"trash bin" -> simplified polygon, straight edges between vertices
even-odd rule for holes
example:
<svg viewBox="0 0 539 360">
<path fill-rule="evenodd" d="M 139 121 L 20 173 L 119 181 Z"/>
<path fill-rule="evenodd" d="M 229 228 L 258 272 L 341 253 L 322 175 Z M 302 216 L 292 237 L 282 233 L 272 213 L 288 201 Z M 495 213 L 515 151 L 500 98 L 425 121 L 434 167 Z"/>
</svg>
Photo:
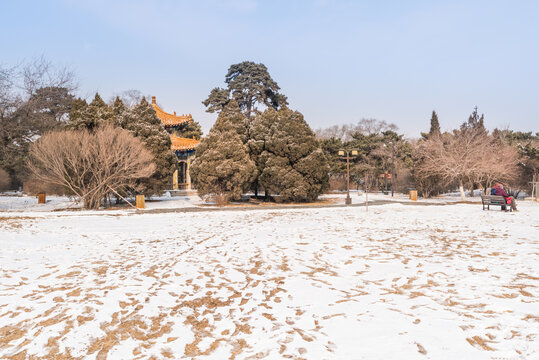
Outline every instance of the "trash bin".
<svg viewBox="0 0 539 360">
<path fill-rule="evenodd" d="M 417 201 L 417 195 L 418 197 L 417 190 L 410 190 L 409 192 L 409 196 L 410 200 Z"/>
<path fill-rule="evenodd" d="M 46 202 L 46 193 L 42 192 L 41 192 L 39 193 L 38 194 L 38 204 L 45 204 Z"/>
<path fill-rule="evenodd" d="M 136 208 L 139 209 L 144 209 L 145 207 L 145 199 L 144 195 L 136 195 Z"/>
</svg>

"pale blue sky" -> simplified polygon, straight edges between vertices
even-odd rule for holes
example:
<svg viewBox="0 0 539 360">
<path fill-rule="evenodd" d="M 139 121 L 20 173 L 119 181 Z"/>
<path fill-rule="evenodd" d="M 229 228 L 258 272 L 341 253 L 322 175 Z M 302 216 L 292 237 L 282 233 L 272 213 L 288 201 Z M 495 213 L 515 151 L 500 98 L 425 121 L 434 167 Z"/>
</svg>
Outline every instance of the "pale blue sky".
<svg viewBox="0 0 539 360">
<path fill-rule="evenodd" d="M 43 55 L 51 61 L 72 67 L 79 78 L 80 95 L 90 97 L 97 89 L 105 99 L 116 93 L 133 88 L 155 95 L 166 111 L 192 114 L 208 131 L 215 119 L 215 114 L 208 114 L 201 103 L 213 87 L 224 86 L 224 77 L 229 65 L 246 60 L 264 63 L 289 99 L 291 108 L 301 111 L 313 128 L 356 122 L 363 117 L 372 117 L 394 123 L 408 136 L 415 137 L 428 128 L 431 110 L 437 110 L 443 130 L 451 129 L 464 121 L 476 105 L 485 115 L 487 126 L 539 131 L 539 1 L 473 1 L 434 1 L 420 0 L 408 1 L 288 0 L 202 0 L 198 1 L 146 0 L 81 0 L 21 1 L 2 0 L 0 23 L 1 65 L 11 65 Z"/>
</svg>

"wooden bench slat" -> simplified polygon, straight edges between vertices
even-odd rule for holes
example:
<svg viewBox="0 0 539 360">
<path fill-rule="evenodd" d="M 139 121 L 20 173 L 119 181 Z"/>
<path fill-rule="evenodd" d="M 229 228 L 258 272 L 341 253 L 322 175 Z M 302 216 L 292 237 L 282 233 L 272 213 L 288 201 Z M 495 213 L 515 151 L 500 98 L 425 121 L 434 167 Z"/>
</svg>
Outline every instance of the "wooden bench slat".
<svg viewBox="0 0 539 360">
<path fill-rule="evenodd" d="M 489 195 L 481 195 L 482 202 L 483 206 L 483 211 L 485 208 L 485 204 L 489 210 L 489 205 L 500 206 L 509 206 L 510 208 L 510 205 L 506 204 L 505 198 L 503 196 Z"/>
</svg>

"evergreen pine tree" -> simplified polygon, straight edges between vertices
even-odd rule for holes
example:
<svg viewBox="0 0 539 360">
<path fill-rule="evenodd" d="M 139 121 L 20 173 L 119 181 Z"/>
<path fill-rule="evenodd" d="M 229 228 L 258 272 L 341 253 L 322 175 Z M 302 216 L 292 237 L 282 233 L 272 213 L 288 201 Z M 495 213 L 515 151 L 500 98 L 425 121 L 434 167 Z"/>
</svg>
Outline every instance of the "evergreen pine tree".
<svg viewBox="0 0 539 360">
<path fill-rule="evenodd" d="M 255 162 L 259 173 L 258 178 L 259 184 L 272 193 L 279 194 L 279 201 L 313 201 L 329 186 L 329 166 L 326 158 L 321 150 L 313 132 L 305 121 L 301 113 L 283 107 L 277 111 L 271 108 L 258 115 L 253 122 L 250 130 L 251 136 L 249 143 L 252 158 Z"/>
<path fill-rule="evenodd" d="M 219 130 L 227 130 L 231 127 L 241 137 L 242 143 L 246 144 L 248 140 L 248 120 L 243 114 L 238 104 L 235 100 L 231 100 L 223 109 L 218 117 L 218 118 L 213 126 L 214 129 Z"/>
<path fill-rule="evenodd" d="M 202 130 L 200 125 L 197 121 L 193 120 L 188 123 L 185 127 L 178 131 L 173 132 L 176 136 L 186 138 L 200 140 L 202 135 Z"/>
<path fill-rule="evenodd" d="M 207 112 L 220 112 L 232 99 L 237 102 L 247 119 L 251 120 L 252 113 L 256 111 L 258 104 L 277 109 L 288 104 L 287 97 L 279 92 L 280 89 L 278 85 L 271 77 L 266 66 L 249 61 L 245 61 L 240 63 L 231 65 L 226 75 L 225 80 L 227 84 L 227 89 L 215 88 L 211 91 L 209 97 L 202 103 L 208 108 Z"/>
<path fill-rule="evenodd" d="M 438 119 L 437 113 L 433 110 L 430 122 L 430 126 L 429 137 L 435 136 L 439 136 L 441 135 L 440 126 Z"/>
<path fill-rule="evenodd" d="M 152 177 L 141 181 L 141 185 L 145 194 L 149 195 L 159 193 L 167 187 L 176 166 L 176 157 L 171 151 L 171 143 L 169 134 L 166 131 L 151 105 L 143 98 L 139 104 L 135 106 L 132 110 L 126 111 L 124 116 L 121 116 L 119 123 L 121 127 L 129 131 L 136 137 L 142 140 L 148 150 L 152 153 L 156 167 L 156 171 Z M 121 107 L 118 101 L 116 109 Z"/>
<path fill-rule="evenodd" d="M 69 128 L 80 130 L 87 129 L 85 130 L 93 131 L 98 126 L 108 124 L 113 124 L 113 114 L 111 108 L 106 104 L 98 93 L 96 93 L 93 101 L 89 105 L 85 106 L 80 99 L 74 101 L 73 108 L 70 114 L 70 118 L 68 124 Z"/>
<path fill-rule="evenodd" d="M 21 115 L 25 116 L 29 125 L 31 125 L 29 130 L 33 134 L 40 135 L 64 125 L 68 117 L 66 116 L 70 113 L 72 104 L 74 99 L 72 94 L 65 88 L 52 86 L 48 87 L 39 88 L 32 93 L 28 100 L 21 104 L 17 112 Z"/>
<path fill-rule="evenodd" d="M 207 136 L 203 138 L 196 151 L 196 157 L 191 166 L 191 175 L 200 197 L 205 198 L 216 196 L 226 201 L 239 199 L 244 191 L 248 188 L 255 171 L 255 167 L 248 154 L 248 149 L 236 131 L 233 118 L 228 111 L 222 111 L 219 115 L 217 120 Z"/>
<path fill-rule="evenodd" d="M 78 125 L 82 123 L 81 119 L 82 115 L 86 110 L 88 103 L 83 98 L 78 98 L 73 100 L 71 107 L 71 112 L 70 110 L 67 126 L 71 128 L 75 129 L 86 128 Z"/>
<path fill-rule="evenodd" d="M 484 125 L 484 114 L 479 115 L 477 105 L 472 113 L 469 117 L 467 122 L 463 123 L 460 128 L 461 132 L 473 131 L 476 136 L 480 136 L 485 135 L 488 133 Z"/>
<path fill-rule="evenodd" d="M 112 123 L 116 126 L 120 126 L 121 123 L 123 118 L 126 114 L 128 110 L 123 101 L 118 95 L 111 107 L 112 117 Z"/>
</svg>

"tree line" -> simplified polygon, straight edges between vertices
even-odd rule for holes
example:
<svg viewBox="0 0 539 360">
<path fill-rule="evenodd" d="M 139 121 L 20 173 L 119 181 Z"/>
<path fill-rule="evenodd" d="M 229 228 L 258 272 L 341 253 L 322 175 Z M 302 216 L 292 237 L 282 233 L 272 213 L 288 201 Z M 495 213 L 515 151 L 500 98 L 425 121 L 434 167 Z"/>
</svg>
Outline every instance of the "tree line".
<svg viewBox="0 0 539 360">
<path fill-rule="evenodd" d="M 37 138 L 67 121 L 74 97 L 73 93 L 77 88 L 74 74 L 67 69 L 55 66 L 42 57 L 30 62 L 12 67 L 0 67 L 0 179 L 3 188 L 15 188 L 20 187 L 27 175 L 26 161 L 30 146 Z"/>
<path fill-rule="evenodd" d="M 338 162 L 337 149 L 358 149 L 359 157 L 351 169 L 351 181 L 360 187 L 379 189 L 384 187 L 386 182 L 383 176 L 391 172 L 393 164 L 396 169 L 396 176 L 388 182 L 398 191 L 405 192 L 410 189 L 417 189 L 422 197 L 430 197 L 458 189 L 463 200 L 467 189 L 473 197 L 473 190 L 480 189 L 485 192 L 496 182 L 504 182 L 515 196 L 522 190 L 530 191 L 530 181 L 537 181 L 539 162 L 539 134 L 497 129 L 491 132 L 486 129 L 484 116 L 475 108 L 468 118 L 458 128 L 442 133 L 437 113 L 433 110 L 430 121 L 430 131 L 421 134 L 421 138 L 414 140 L 405 139 L 395 125 L 373 119 L 364 119 L 353 125 L 334 126 L 315 131 L 326 155 L 330 159 L 332 188 L 342 188 L 344 183 L 345 166 L 343 162 Z"/>
<path fill-rule="evenodd" d="M 135 194 L 157 195 L 170 185 L 171 175 L 176 167 L 176 159 L 170 148 L 170 136 L 164 128 L 150 103 L 138 91 L 129 91 L 106 103 L 97 92 L 91 102 L 75 97 L 74 75 L 64 69 L 59 69 L 43 59 L 39 59 L 21 68 L 1 69 L 0 80 L 0 184 L 4 189 L 20 187 L 24 182 L 27 192 L 49 190 L 50 192 L 76 196 L 86 207 L 95 209 L 116 199 Z M 201 138 L 200 125 L 194 121 L 177 135 Z"/>
<path fill-rule="evenodd" d="M 506 183 L 515 192 L 529 189 L 529 182 L 538 179 L 539 134 L 496 129 L 490 133 L 485 127 L 485 119 L 476 108 L 458 128 L 442 133 L 436 112 L 432 112 L 429 131 L 414 140 L 406 139 L 394 124 L 374 119 L 363 119 L 355 124 L 337 125 L 313 131 L 300 112 L 289 108 L 288 100 L 263 64 L 246 61 L 231 65 L 225 77 L 225 87 L 213 89 L 203 103 L 209 112 L 217 114 L 217 118 L 208 135 L 202 138 L 191 168 L 192 179 L 201 197 L 222 202 L 239 199 L 243 194 L 253 192 L 255 197 L 278 201 L 312 201 L 328 189 L 343 190 L 347 165 L 338 156 L 338 150 L 358 150 L 358 155 L 351 167 L 351 183 L 366 190 L 391 187 L 403 192 L 415 187 L 425 198 L 457 189 L 465 196 L 465 190 L 486 189 L 496 181 Z M 73 73 L 41 58 L 13 68 L 0 68 L 0 189 L 24 186 L 36 190 L 51 186 L 54 191 L 77 196 L 89 208 L 96 208 L 129 194 L 158 194 L 169 185 L 177 161 L 170 150 L 170 137 L 144 96 L 136 91 L 125 92 L 106 102 L 96 93 L 91 103 L 75 96 L 77 86 Z M 201 139 L 200 125 L 195 121 L 180 131 L 179 136 Z"/>
</svg>

